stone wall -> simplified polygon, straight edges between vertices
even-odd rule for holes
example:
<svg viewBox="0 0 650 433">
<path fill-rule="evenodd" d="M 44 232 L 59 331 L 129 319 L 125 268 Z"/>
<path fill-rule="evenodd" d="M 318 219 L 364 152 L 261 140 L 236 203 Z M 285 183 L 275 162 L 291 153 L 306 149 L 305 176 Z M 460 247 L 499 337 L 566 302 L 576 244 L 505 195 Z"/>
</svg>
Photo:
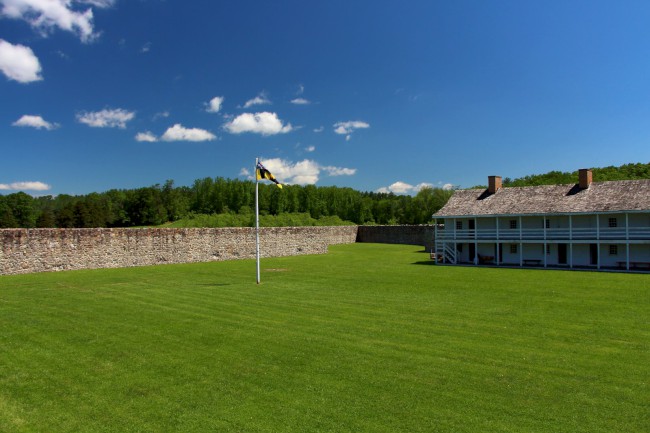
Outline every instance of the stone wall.
<svg viewBox="0 0 650 433">
<path fill-rule="evenodd" d="M 435 225 L 408 225 L 394 226 L 359 226 L 357 242 L 383 243 L 396 244 L 419 245 L 423 246 L 426 251 L 430 251 L 434 244 L 435 230 Z"/>
<path fill-rule="evenodd" d="M 123 229 L 0 229 L 0 275 L 67 270 L 140 266 L 173 263 L 203 262 L 255 258 L 255 228 L 153 229 Z M 335 227 L 284 227 L 260 229 L 261 257 L 273 257 L 307 254 L 325 254 L 331 244 L 355 243 L 357 236 L 358 226 L 339 226 Z"/>
</svg>

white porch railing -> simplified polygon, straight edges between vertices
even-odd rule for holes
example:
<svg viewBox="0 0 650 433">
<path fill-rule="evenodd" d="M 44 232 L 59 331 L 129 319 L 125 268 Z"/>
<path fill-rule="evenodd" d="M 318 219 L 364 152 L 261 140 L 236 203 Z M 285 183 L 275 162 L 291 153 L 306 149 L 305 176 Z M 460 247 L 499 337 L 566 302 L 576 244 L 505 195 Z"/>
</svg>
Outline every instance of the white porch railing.
<svg viewBox="0 0 650 433">
<path fill-rule="evenodd" d="M 621 227 L 611 228 L 607 227 L 598 229 L 594 228 L 569 228 L 505 229 L 481 229 L 473 230 L 469 229 L 457 230 L 438 229 L 436 239 L 442 241 L 478 241 L 482 240 L 489 241 L 498 239 L 500 241 L 532 241 L 555 240 L 622 240 L 650 240 L 650 227 Z"/>
</svg>

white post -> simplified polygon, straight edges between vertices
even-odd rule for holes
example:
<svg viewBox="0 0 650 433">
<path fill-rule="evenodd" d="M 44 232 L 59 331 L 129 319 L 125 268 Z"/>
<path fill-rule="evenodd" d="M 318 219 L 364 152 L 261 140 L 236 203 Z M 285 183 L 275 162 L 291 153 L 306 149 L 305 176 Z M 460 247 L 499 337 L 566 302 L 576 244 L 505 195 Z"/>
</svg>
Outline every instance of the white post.
<svg viewBox="0 0 650 433">
<path fill-rule="evenodd" d="M 625 212 L 626 237 L 626 270 L 629 271 L 630 269 L 630 246 L 629 225 L 629 214 Z"/>
<path fill-rule="evenodd" d="M 570 240 L 569 247 L 569 267 L 573 269 L 573 246 L 574 240 L 573 236 L 572 215 L 569 215 L 569 242 Z"/>
<path fill-rule="evenodd" d="M 523 229 L 522 218 L 523 217 L 519 216 L 519 266 L 522 267 L 523 265 Z"/>
<path fill-rule="evenodd" d="M 255 169 L 255 177 L 256 181 L 255 190 L 255 202 L 256 224 L 256 268 L 257 284 L 260 284 L 260 251 L 259 228 L 259 181 L 257 175 L 257 166 L 260 158 L 256 158 Z"/>
</svg>

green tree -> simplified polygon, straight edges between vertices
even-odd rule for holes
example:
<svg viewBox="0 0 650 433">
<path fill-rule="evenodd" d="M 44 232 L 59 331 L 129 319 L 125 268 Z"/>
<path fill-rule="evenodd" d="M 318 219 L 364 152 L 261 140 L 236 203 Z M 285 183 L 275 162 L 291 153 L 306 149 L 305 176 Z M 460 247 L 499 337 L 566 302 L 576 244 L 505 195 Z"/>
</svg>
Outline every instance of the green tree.
<svg viewBox="0 0 650 433">
<path fill-rule="evenodd" d="M 37 213 L 34 204 L 34 198 L 23 192 L 18 192 L 6 196 L 5 200 L 7 205 L 11 210 L 17 226 L 24 228 L 32 228 L 36 226 Z"/>
</svg>

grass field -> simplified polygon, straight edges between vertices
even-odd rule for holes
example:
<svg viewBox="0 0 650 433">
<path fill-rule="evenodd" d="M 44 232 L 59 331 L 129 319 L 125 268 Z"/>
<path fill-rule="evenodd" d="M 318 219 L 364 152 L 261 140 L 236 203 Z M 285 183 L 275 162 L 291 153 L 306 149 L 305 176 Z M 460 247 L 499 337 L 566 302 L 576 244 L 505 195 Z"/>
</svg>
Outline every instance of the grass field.
<svg viewBox="0 0 650 433">
<path fill-rule="evenodd" d="M 255 261 L 242 261 L 0 277 L 0 432 L 388 432 L 650 432 L 650 275 L 433 266 L 419 247 L 359 244 L 331 247 L 329 255 L 267 259 L 262 261 L 262 285 L 255 285 Z"/>
</svg>

